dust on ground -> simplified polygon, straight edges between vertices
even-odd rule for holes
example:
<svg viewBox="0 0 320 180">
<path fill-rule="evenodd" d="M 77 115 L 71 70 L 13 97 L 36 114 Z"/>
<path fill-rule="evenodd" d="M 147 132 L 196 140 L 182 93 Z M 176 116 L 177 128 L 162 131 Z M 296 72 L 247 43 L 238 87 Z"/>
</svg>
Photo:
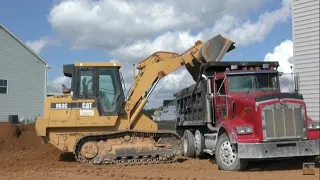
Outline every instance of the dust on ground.
<svg viewBox="0 0 320 180">
<path fill-rule="evenodd" d="M 302 175 L 302 165 L 303 161 L 298 159 L 286 160 L 250 162 L 247 170 L 243 172 L 234 172 L 220 171 L 215 163 L 207 159 L 187 159 L 183 161 L 170 164 L 143 165 L 131 166 L 101 165 L 98 166 L 76 163 L 70 154 L 60 154 L 60 151 L 49 144 L 42 144 L 40 138 L 35 134 L 34 124 L 18 125 L 15 126 L 8 123 L 0 123 L 0 179 L 8 180 L 23 179 L 40 179 L 52 180 L 59 179 L 74 179 L 78 180 L 91 179 L 103 180 L 108 179 L 114 180 L 123 179 L 123 180 L 130 179 L 138 180 L 142 179 L 153 180 L 217 180 L 221 179 L 226 180 L 264 180 L 268 179 L 277 180 L 275 179 L 306 180 L 320 180 L 319 168 L 316 169 L 316 175 Z"/>
</svg>

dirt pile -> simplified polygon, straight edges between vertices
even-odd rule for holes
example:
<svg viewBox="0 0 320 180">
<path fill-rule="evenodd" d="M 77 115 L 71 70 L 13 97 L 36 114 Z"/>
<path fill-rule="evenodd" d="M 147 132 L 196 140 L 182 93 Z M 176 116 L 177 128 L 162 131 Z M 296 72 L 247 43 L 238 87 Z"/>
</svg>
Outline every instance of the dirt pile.
<svg viewBox="0 0 320 180">
<path fill-rule="evenodd" d="M 23 150 L 36 148 L 41 145 L 41 139 L 38 137 L 36 135 L 34 124 L 13 125 L 9 123 L 0 123 L 0 151 L 10 151 Z"/>
<path fill-rule="evenodd" d="M 220 171 L 215 163 L 210 162 L 208 159 L 198 160 L 200 159 L 189 159 L 183 162 L 179 162 L 170 164 L 143 165 L 137 166 L 95 166 L 77 163 L 73 160 L 66 161 L 66 158 L 60 158 L 60 151 L 49 144 L 41 144 L 41 138 L 36 135 L 34 124 L 21 125 L 15 126 L 8 123 L 0 123 L 0 180 L 27 180 L 31 179 L 48 180 L 73 179 L 81 180 L 90 179 L 102 180 L 106 179 L 117 180 L 137 179 L 158 180 L 217 180 L 221 179 L 228 180 L 265 180 L 269 179 L 275 180 L 280 179 L 301 180 L 299 179 L 309 180 L 320 179 L 320 169 L 316 169 L 316 175 L 304 176 L 302 172 L 302 162 L 293 160 L 255 162 L 249 164 L 248 170 L 241 172 L 232 172 Z"/>
<path fill-rule="evenodd" d="M 49 144 L 42 144 L 41 138 L 36 135 L 35 127 L 34 124 L 29 124 L 13 125 L 9 123 L 0 123 L 0 168 L 9 166 L 15 167 L 11 169 L 21 168 L 21 164 L 24 168 L 28 165 L 35 164 L 50 163 L 59 160 L 59 156 L 60 152 L 55 148 Z"/>
</svg>

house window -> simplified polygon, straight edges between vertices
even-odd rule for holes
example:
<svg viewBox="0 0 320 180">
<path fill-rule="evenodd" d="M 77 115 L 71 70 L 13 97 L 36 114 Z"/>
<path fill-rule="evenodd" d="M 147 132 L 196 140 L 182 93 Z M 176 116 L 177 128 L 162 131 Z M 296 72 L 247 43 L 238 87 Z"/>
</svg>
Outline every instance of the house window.
<svg viewBox="0 0 320 180">
<path fill-rule="evenodd" d="M 8 90 L 7 81 L 8 80 L 0 79 L 0 94 L 7 94 L 8 91 L 6 90 Z"/>
</svg>

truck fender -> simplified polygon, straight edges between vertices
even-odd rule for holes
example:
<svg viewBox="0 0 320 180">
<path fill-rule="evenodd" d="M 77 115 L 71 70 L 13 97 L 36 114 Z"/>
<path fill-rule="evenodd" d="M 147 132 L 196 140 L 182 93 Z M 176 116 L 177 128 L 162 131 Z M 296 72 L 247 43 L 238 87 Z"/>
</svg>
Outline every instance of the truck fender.
<svg viewBox="0 0 320 180">
<path fill-rule="evenodd" d="M 237 135 L 234 128 L 233 129 L 233 124 L 232 126 L 231 121 L 224 121 L 220 123 L 219 127 L 220 127 L 218 131 L 218 137 L 224 133 L 227 133 L 228 137 L 229 137 L 230 143 L 235 143 L 239 142 L 237 140 Z"/>
</svg>

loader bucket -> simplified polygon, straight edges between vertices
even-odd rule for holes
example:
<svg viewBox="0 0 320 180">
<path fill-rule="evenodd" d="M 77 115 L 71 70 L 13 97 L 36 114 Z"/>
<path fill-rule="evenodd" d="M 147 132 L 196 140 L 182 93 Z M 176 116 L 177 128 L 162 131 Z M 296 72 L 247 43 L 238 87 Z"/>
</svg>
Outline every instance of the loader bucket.
<svg viewBox="0 0 320 180">
<path fill-rule="evenodd" d="M 211 39 L 205 42 L 201 49 L 201 54 L 202 58 L 200 59 L 194 59 L 192 63 L 192 65 L 188 64 L 186 64 L 186 68 L 196 82 L 200 74 L 200 66 L 209 62 L 212 63 L 219 61 L 221 61 L 225 54 L 230 51 L 234 49 L 235 49 L 234 42 L 226 38 L 225 38 L 219 34 Z"/>
</svg>

